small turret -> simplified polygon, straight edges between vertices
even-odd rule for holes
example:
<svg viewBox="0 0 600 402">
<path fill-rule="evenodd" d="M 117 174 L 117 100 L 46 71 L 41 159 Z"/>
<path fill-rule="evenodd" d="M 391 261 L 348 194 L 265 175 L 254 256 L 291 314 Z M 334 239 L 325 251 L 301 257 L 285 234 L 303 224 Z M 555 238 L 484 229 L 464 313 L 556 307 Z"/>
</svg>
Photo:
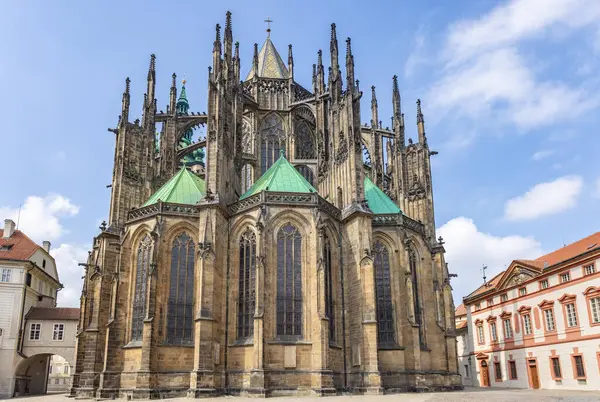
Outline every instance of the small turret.
<svg viewBox="0 0 600 402">
<path fill-rule="evenodd" d="M 189 103 L 187 97 L 185 85 L 187 80 L 183 80 L 182 82 L 182 86 L 181 93 L 178 100 L 177 101 L 176 107 L 177 111 L 177 114 L 187 114 L 189 110 Z"/>
<path fill-rule="evenodd" d="M 293 59 L 292 46 L 290 43 L 288 46 L 288 64 L 289 78 L 292 79 L 293 79 Z"/>
<path fill-rule="evenodd" d="M 255 72 L 253 77 L 256 82 L 258 79 L 259 58 L 258 57 L 258 44 L 254 42 L 253 66 L 253 71 Z"/>
</svg>

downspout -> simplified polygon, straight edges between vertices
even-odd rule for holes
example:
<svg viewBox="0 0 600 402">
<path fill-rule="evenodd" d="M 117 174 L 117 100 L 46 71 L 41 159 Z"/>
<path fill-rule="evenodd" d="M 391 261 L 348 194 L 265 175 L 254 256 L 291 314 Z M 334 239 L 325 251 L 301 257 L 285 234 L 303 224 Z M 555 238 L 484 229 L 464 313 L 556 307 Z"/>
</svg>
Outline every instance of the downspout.
<svg viewBox="0 0 600 402">
<path fill-rule="evenodd" d="M 340 272 L 340 276 L 342 292 L 341 300 L 342 302 L 342 331 L 343 335 L 342 339 L 343 355 L 344 385 L 344 391 L 347 391 L 347 361 L 346 338 L 345 313 L 345 311 L 344 282 L 342 240 L 341 224 L 340 224 L 338 240 L 339 260 Z"/>
<path fill-rule="evenodd" d="M 225 329 L 224 362 L 224 373 L 225 377 L 224 386 L 224 392 L 227 392 L 228 388 L 228 371 L 227 367 L 228 357 L 228 342 L 229 302 L 229 287 L 230 265 L 230 254 L 228 251 L 227 255 L 226 266 L 227 273 L 226 271 L 226 302 L 225 306 L 226 310 L 225 315 Z M 231 222 L 228 218 L 227 243 L 227 250 L 230 246 L 230 240 Z"/>
</svg>

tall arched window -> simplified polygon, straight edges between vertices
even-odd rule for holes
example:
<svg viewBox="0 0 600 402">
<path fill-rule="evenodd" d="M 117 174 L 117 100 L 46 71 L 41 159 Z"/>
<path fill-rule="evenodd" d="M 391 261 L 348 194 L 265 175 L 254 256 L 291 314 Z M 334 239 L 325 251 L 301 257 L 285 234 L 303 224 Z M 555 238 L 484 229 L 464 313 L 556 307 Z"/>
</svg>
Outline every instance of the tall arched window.
<svg viewBox="0 0 600 402">
<path fill-rule="evenodd" d="M 253 168 L 250 164 L 245 164 L 242 166 L 241 175 L 241 192 L 242 194 L 246 193 L 251 186 L 252 186 L 253 182 L 252 178 Z"/>
<path fill-rule="evenodd" d="M 143 321 L 145 317 L 146 309 L 147 281 L 153 243 L 150 236 L 146 235 L 140 243 L 137 254 L 136 275 L 134 294 L 132 317 L 132 341 L 138 341 L 142 339 L 143 331 Z"/>
<path fill-rule="evenodd" d="M 277 320 L 276 327 L 278 336 L 287 337 L 298 337 L 302 335 L 302 285 L 301 262 L 302 254 L 301 249 L 302 241 L 302 237 L 297 228 L 288 223 L 279 230 L 277 238 Z"/>
<path fill-rule="evenodd" d="M 374 249 L 374 259 L 376 294 L 376 305 L 378 328 L 378 337 L 380 344 L 384 344 L 395 343 L 395 336 L 393 312 L 393 307 L 391 285 L 389 251 L 387 247 L 380 241 L 376 241 Z"/>
<path fill-rule="evenodd" d="M 311 168 L 305 165 L 298 165 L 294 167 L 298 170 L 298 171 L 310 184 L 314 186 L 314 176 L 313 172 Z"/>
<path fill-rule="evenodd" d="M 261 137 L 261 174 L 265 173 L 267 169 L 271 167 L 275 161 L 279 158 L 281 149 L 285 149 L 285 134 L 283 128 L 283 122 L 277 115 L 272 113 L 262 122 L 260 131 Z"/>
<path fill-rule="evenodd" d="M 242 235 L 240 240 L 239 281 L 238 306 L 237 338 L 249 338 L 253 336 L 253 321 L 255 305 L 255 284 L 256 262 L 256 236 L 250 229 Z"/>
<path fill-rule="evenodd" d="M 184 232 L 173 241 L 172 247 L 170 279 L 170 286 L 167 315 L 167 335 L 166 339 L 167 343 L 191 343 L 193 340 L 193 312 L 195 245 L 193 239 Z"/>
<path fill-rule="evenodd" d="M 315 145 L 314 138 L 312 132 L 309 127 L 307 122 L 303 120 L 299 120 L 296 124 L 295 129 L 295 133 L 296 139 L 295 144 L 296 154 L 296 158 L 301 159 L 312 159 L 316 158 Z"/>
<path fill-rule="evenodd" d="M 420 342 L 423 346 L 424 342 L 424 336 L 422 322 L 422 316 L 420 307 L 419 294 L 419 288 L 417 270 L 417 261 L 415 252 L 413 250 L 409 250 L 409 266 L 411 273 L 411 278 L 413 285 L 413 293 L 412 298 L 414 305 L 415 322 L 419 327 L 419 334 Z"/>
<path fill-rule="evenodd" d="M 332 266 L 331 243 L 326 234 L 323 238 L 324 246 L 323 254 L 324 262 L 325 302 L 325 311 L 326 315 L 329 319 L 329 341 L 335 341 L 335 319 L 333 299 L 333 285 Z"/>
</svg>

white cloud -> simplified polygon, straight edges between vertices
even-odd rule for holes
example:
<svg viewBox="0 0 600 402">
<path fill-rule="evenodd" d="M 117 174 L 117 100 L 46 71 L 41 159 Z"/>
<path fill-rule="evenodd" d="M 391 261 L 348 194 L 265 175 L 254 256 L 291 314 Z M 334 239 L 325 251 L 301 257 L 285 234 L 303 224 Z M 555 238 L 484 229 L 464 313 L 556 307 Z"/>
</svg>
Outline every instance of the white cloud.
<svg viewBox="0 0 600 402">
<path fill-rule="evenodd" d="M 51 255 L 55 258 L 58 270 L 59 278 L 64 287 L 58 294 L 58 299 L 57 303 L 59 307 L 79 307 L 79 300 L 81 293 L 84 271 L 84 267 L 77 266 L 80 263 L 85 263 L 88 255 L 87 248 L 68 244 L 60 244 L 60 246 L 51 250 Z"/>
<path fill-rule="evenodd" d="M 550 182 L 541 183 L 534 186 L 523 195 L 508 200 L 505 204 L 505 219 L 513 221 L 537 219 L 542 216 L 549 215 L 561 212 L 575 206 L 583 186 L 583 181 L 581 177 L 577 176 L 564 176 Z"/>
<path fill-rule="evenodd" d="M 461 302 L 463 297 L 469 294 L 483 283 L 481 267 L 487 265 L 486 275 L 488 280 L 503 270 L 515 259 L 531 259 L 536 258 L 544 254 L 539 241 L 533 238 L 515 235 L 505 236 L 497 236 L 479 231 L 472 219 L 464 217 L 458 217 L 451 220 L 438 229 L 437 234 L 442 236 L 445 242 L 446 256 L 450 273 L 458 274 L 457 278 L 452 279 L 452 285 L 454 292 L 454 297 L 457 305 Z"/>
<path fill-rule="evenodd" d="M 423 31 L 423 26 L 421 25 L 417 31 L 414 38 L 414 47 L 405 64 L 405 77 L 408 78 L 412 77 L 417 67 L 425 63 L 430 59 L 425 56 L 423 49 L 424 49 L 425 37 Z"/>
<path fill-rule="evenodd" d="M 0 207 L 0 219 L 12 219 L 19 222 L 19 228 L 31 238 L 38 243 L 45 240 L 54 240 L 58 238 L 67 231 L 58 220 L 61 217 L 75 216 L 79 211 L 79 206 L 75 205 L 67 198 L 58 194 L 52 194 L 45 197 L 33 196 L 28 196 L 19 213 L 19 208 L 7 207 Z"/>
<path fill-rule="evenodd" d="M 600 99 L 582 82 L 571 85 L 561 81 L 540 79 L 533 63 L 524 56 L 519 47 L 527 41 L 540 41 L 548 38 L 551 28 L 562 28 L 569 32 L 595 24 L 600 26 L 600 2 L 593 0 L 512 0 L 499 6 L 477 19 L 460 21 L 449 28 L 447 41 L 441 52 L 442 76 L 430 89 L 428 96 L 435 114 L 446 113 L 461 115 L 480 121 L 488 121 L 493 118 L 511 122 L 523 130 L 544 126 L 577 117 L 600 104 Z M 565 104 L 577 104 L 574 114 L 562 112 Z"/>
<path fill-rule="evenodd" d="M 535 161 L 539 161 L 551 156 L 552 155 L 556 152 L 553 150 L 541 150 L 536 152 L 532 155 L 531 159 Z"/>
</svg>

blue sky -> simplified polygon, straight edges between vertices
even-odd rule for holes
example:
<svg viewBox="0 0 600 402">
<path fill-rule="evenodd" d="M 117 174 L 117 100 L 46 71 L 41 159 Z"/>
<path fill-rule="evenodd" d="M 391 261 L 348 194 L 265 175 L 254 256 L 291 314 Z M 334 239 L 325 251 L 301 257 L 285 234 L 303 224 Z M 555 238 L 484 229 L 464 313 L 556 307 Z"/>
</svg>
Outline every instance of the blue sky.
<svg viewBox="0 0 600 402">
<path fill-rule="evenodd" d="M 594 0 L 526 0 L 496 1 L 468 0 L 353 2 L 341 1 L 261 2 L 237 2 L 155 1 L 54 2 L 17 0 L 3 2 L 0 24 L 0 86 L 0 108 L 5 116 L 1 136 L 4 190 L 0 194 L 0 218 L 15 217 L 21 204 L 21 228 L 37 241 L 51 240 L 65 289 L 59 294 L 60 305 L 78 305 L 81 272 L 76 263 L 83 261 L 101 220 L 107 219 L 115 136 L 105 129 L 116 126 L 125 77 L 132 79 L 132 120 L 140 116 L 150 53 L 157 54 L 158 109 L 165 109 L 172 72 L 185 79 L 192 111 L 206 111 L 206 85 L 216 22 L 224 25 L 225 11 L 232 10 L 234 39 L 240 42 L 243 76 L 249 70 L 253 43 L 265 41 L 265 17 L 274 19 L 272 39 L 285 60 L 289 43 L 293 44 L 296 80 L 309 89 L 318 48 L 324 49 L 324 61 L 328 62 L 330 24 L 336 21 L 341 48 L 345 37 L 351 36 L 358 80 L 363 90 L 375 84 L 383 126 L 390 124 L 392 75 L 398 74 L 408 136 L 416 137 L 415 100 L 421 97 L 430 146 L 441 153 L 432 160 L 437 229 L 445 239 L 450 270 L 460 275 L 453 282 L 456 301 L 479 285 L 481 264 L 489 265 L 488 277 L 502 270 L 513 259 L 535 257 L 598 231 L 597 211 L 600 202 L 599 129 L 600 3 Z M 369 95 L 366 90 L 362 110 L 364 123 L 370 120 Z"/>
</svg>

